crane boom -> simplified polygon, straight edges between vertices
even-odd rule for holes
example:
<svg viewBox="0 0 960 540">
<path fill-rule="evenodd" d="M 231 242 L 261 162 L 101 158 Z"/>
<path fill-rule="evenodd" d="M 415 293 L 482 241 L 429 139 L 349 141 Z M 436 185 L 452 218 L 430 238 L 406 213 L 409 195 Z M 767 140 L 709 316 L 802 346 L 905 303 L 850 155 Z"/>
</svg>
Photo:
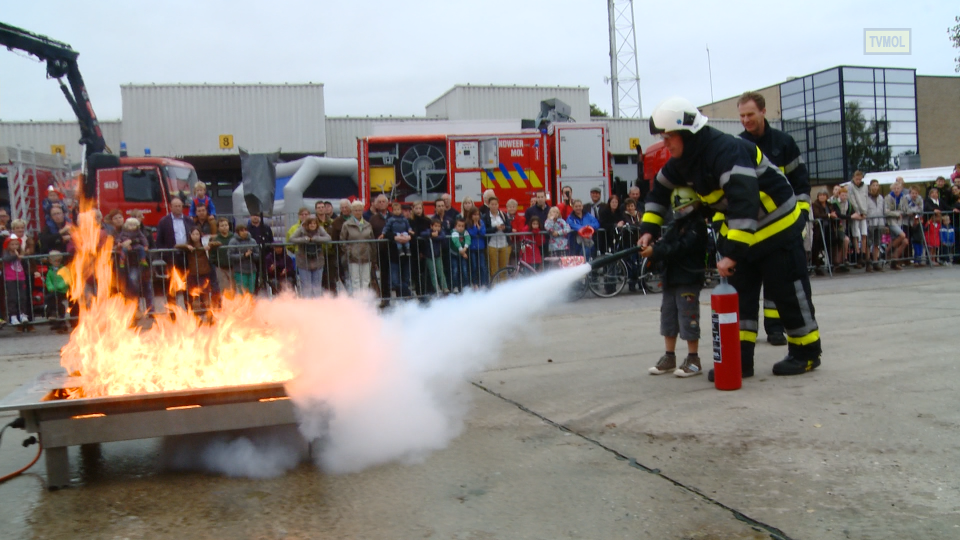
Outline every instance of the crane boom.
<svg viewBox="0 0 960 540">
<path fill-rule="evenodd" d="M 86 148 L 86 158 L 97 153 L 109 152 L 78 67 L 77 58 L 79 54 L 70 45 L 0 22 L 0 44 L 12 50 L 17 49 L 37 57 L 46 64 L 48 77 L 57 79 L 63 93 L 74 112 L 80 125 L 81 137 L 79 141 Z M 63 81 L 64 76 L 68 80 L 69 88 Z"/>
</svg>

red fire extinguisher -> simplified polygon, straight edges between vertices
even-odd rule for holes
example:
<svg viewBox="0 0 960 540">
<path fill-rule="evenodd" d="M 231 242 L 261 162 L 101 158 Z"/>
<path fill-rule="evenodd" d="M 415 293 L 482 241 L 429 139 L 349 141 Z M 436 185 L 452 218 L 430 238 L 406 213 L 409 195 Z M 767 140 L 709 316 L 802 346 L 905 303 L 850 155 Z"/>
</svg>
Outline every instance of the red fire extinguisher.
<svg viewBox="0 0 960 540">
<path fill-rule="evenodd" d="M 711 296 L 714 374 L 715 387 L 719 390 L 736 390 L 742 388 L 741 358 L 739 329 L 738 296 L 736 289 L 727 282 L 726 278 L 721 278 L 721 283 L 713 289 Z"/>
</svg>

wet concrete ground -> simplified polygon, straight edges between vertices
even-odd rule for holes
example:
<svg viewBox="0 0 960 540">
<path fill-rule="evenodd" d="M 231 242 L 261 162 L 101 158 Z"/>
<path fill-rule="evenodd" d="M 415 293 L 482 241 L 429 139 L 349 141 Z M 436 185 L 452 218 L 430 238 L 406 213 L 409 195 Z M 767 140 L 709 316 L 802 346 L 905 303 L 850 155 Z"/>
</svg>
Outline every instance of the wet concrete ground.
<svg viewBox="0 0 960 540">
<path fill-rule="evenodd" d="M 392 464 L 349 475 L 328 476 L 307 464 L 277 479 L 255 480 L 162 471 L 158 440 L 104 444 L 99 456 L 70 449 L 75 488 L 47 493 L 43 460 L 22 476 L 0 486 L 0 538 L 408 538 L 499 539 L 528 538 L 833 539 L 960 538 L 960 489 L 955 470 L 960 448 L 960 412 L 956 398 L 960 379 L 960 269 L 950 267 L 814 280 L 815 303 L 825 346 L 823 367 L 802 377 L 779 378 L 768 374 L 785 349 L 758 344 L 757 375 L 736 392 L 718 392 L 702 376 L 686 379 L 646 374 L 664 349 L 657 330 L 660 295 L 585 300 L 556 309 L 532 336 L 513 342 L 498 367 L 476 377 L 468 387 L 474 402 L 464 434 L 420 464 Z M 12 335 L 8 329 L 0 333 L 0 395 L 57 364 L 57 350 L 66 340 L 42 329 L 33 334 Z M 18 468 L 33 458 L 37 447 L 19 447 L 25 432 L 7 429 L 0 451 L 0 476 Z M 706 290 L 701 313 L 710 312 Z"/>
</svg>

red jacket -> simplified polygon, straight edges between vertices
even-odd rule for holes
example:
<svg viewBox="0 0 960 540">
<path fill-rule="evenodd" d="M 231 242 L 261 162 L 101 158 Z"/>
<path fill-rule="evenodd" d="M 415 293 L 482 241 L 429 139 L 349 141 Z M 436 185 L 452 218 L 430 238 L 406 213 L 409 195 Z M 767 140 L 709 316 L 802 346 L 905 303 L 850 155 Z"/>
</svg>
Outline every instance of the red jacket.
<svg viewBox="0 0 960 540">
<path fill-rule="evenodd" d="M 547 238 L 547 235 L 543 233 L 543 229 L 539 229 L 536 234 L 532 233 L 528 227 L 524 226 L 521 231 L 529 234 L 524 234 L 520 236 L 521 240 L 520 255 L 522 261 L 531 265 L 538 265 L 542 263 L 542 255 Z"/>
</svg>

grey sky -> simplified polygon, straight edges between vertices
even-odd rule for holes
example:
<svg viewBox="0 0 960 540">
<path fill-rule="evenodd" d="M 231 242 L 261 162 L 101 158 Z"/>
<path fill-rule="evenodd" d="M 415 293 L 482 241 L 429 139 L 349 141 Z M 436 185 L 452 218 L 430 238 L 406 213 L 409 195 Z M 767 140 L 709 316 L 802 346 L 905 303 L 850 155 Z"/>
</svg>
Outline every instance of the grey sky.
<svg viewBox="0 0 960 540">
<path fill-rule="evenodd" d="M 65 42 L 80 52 L 79 63 L 97 114 L 102 120 L 121 117 L 120 83 L 243 83 L 324 82 L 327 115 L 424 115 L 424 106 L 455 84 L 557 85 L 590 87 L 590 100 L 610 112 L 609 63 L 606 1 L 600 0 L 411 0 L 225 1 L 199 0 L 135 1 L 0 0 L 0 21 Z M 922 75 L 953 75 L 958 50 L 951 48 L 946 31 L 960 11 L 956 1 L 880 1 L 848 2 L 824 0 L 776 3 L 696 1 L 636 1 L 635 12 L 643 106 L 645 115 L 662 99 L 680 93 L 700 105 L 711 101 L 705 47 L 709 44 L 712 59 L 714 96 L 719 99 L 840 64 L 916 68 Z M 70 120 L 74 118 L 55 81 L 46 80 L 42 64 L 0 49 L 0 120 Z M 912 28 L 913 54 L 909 56 L 864 56 L 863 28 Z"/>
</svg>

